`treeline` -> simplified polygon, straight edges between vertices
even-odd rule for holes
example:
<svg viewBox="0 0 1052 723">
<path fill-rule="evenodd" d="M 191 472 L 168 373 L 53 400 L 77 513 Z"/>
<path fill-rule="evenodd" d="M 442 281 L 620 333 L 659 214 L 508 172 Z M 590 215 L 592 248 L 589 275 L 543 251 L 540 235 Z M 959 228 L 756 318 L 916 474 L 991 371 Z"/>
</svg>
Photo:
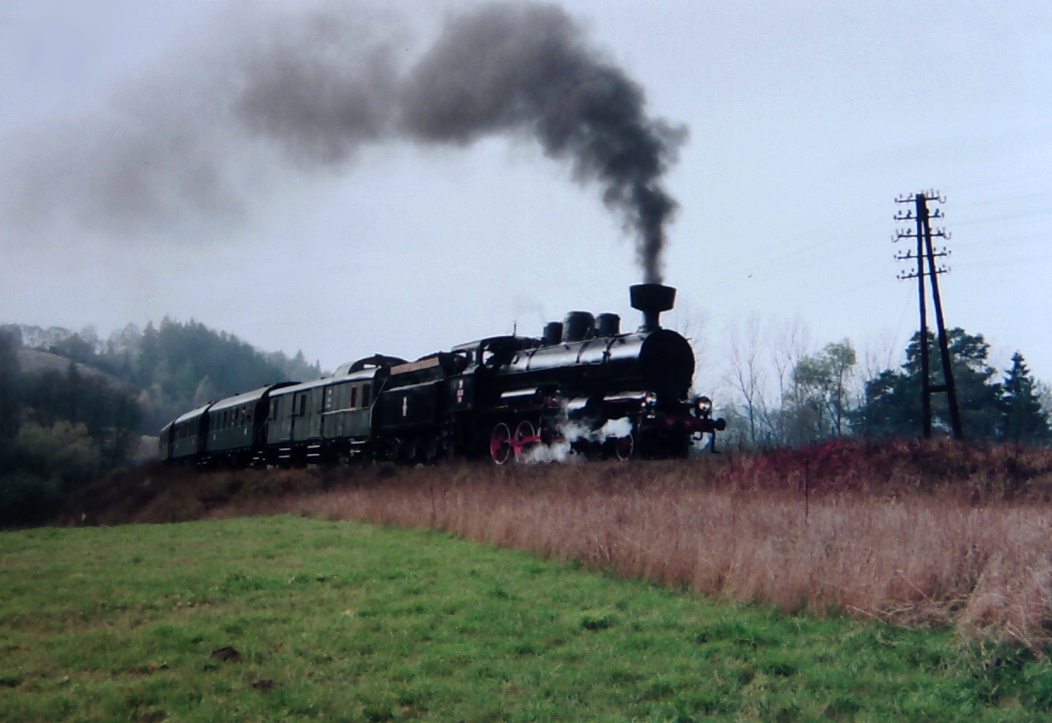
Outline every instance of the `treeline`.
<svg viewBox="0 0 1052 723">
<path fill-rule="evenodd" d="M 754 321 L 733 335 L 725 383 L 730 389 L 731 402 L 722 409 L 729 424 L 727 441 L 742 448 L 794 447 L 838 437 L 854 436 L 870 439 L 919 437 L 923 426 L 921 340 L 920 332 L 913 335 L 905 350 L 905 361 L 896 367 L 882 365 L 869 357 L 862 362 L 850 340 L 830 343 L 817 352 L 804 352 L 806 334 L 797 327 L 766 335 Z M 1048 387 L 1034 379 L 1021 352 L 1015 352 L 1007 369 L 997 370 L 989 363 L 989 345 L 981 335 L 955 328 L 946 332 L 964 437 L 970 441 L 1045 447 L 1052 442 Z M 949 435 L 952 428 L 947 393 L 931 395 L 933 435 Z M 929 331 L 927 339 L 931 386 L 938 388 L 946 386 L 937 339 Z"/>
<path fill-rule="evenodd" d="M 216 332 L 197 322 L 180 323 L 166 318 L 158 327 L 150 324 L 143 330 L 131 324 L 103 341 L 90 328 L 76 334 L 60 329 L 11 326 L 0 327 L 0 525 L 29 524 L 46 518 L 69 494 L 130 459 L 154 450 L 142 448 L 164 423 L 195 406 L 281 380 L 307 380 L 321 376 L 319 364 L 307 364 L 301 352 L 291 359 L 281 352 L 264 354 L 231 334 Z M 48 365 L 22 364 L 25 349 L 49 352 Z"/>
</svg>

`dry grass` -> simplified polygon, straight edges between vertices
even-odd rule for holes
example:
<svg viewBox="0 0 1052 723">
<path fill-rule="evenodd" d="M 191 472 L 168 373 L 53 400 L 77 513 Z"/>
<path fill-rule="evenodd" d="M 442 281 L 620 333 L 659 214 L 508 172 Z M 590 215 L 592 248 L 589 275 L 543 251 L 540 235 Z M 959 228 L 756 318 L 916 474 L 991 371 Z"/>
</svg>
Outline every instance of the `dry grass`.
<svg viewBox="0 0 1052 723">
<path fill-rule="evenodd" d="M 841 612 L 909 624 L 957 624 L 966 635 L 1018 641 L 1035 650 L 1052 642 L 1052 511 L 1042 486 L 1052 455 L 927 445 L 897 449 L 842 446 L 832 450 L 806 450 L 781 456 L 678 462 L 534 466 L 504 469 L 467 465 L 422 469 L 373 467 L 353 472 L 279 473 L 275 476 L 230 473 L 196 489 L 237 488 L 220 505 L 199 500 L 200 515 L 223 516 L 291 511 L 334 519 L 356 519 L 406 527 L 431 526 L 465 537 L 683 588 L 720 599 L 771 604 L 788 611 Z M 258 494 L 260 482 L 286 489 L 297 474 L 311 482 L 298 494 Z"/>
</svg>

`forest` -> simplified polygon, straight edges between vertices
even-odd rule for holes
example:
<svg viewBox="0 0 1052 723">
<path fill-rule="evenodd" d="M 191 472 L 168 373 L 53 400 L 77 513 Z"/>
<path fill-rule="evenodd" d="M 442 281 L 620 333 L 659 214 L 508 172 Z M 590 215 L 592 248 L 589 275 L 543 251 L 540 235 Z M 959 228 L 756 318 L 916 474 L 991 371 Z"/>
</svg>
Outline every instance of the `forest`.
<svg viewBox="0 0 1052 723">
<path fill-rule="evenodd" d="M 283 380 L 311 380 L 323 374 L 319 363 L 308 364 L 301 351 L 291 358 L 281 352 L 264 353 L 230 333 L 214 331 L 198 321 L 181 322 L 166 318 L 158 325 L 128 326 L 103 339 L 90 327 L 79 332 L 14 325 L 0 326 L 0 526 L 34 524 L 48 519 L 70 495 L 118 467 L 148 460 L 156 453 L 156 431 L 180 414 L 211 401 Z M 717 405 L 729 424 L 720 446 L 733 451 L 795 448 L 841 437 L 880 439 L 918 437 L 922 426 L 920 334 L 913 335 L 898 366 L 861 371 L 857 351 L 847 339 L 808 353 L 802 344 L 769 344 L 755 335 L 731 339 Z M 989 345 L 981 335 L 954 328 L 947 334 L 966 441 L 977 443 L 999 443 L 1037 447 L 1051 443 L 1048 387 L 1034 379 L 1021 352 L 1015 354 L 1008 369 L 996 370 L 989 362 Z M 948 436 L 950 427 L 945 393 L 932 397 L 934 434 Z M 941 366 L 933 360 L 931 384 L 943 385 Z M 927 338 L 931 360 L 940 359 L 934 337 Z"/>
<path fill-rule="evenodd" d="M 281 352 L 263 353 L 232 334 L 215 331 L 196 321 L 180 322 L 165 318 L 157 327 L 149 323 L 143 330 L 131 324 L 103 341 L 91 328 L 75 333 L 59 328 L 46 329 L 12 325 L 0 327 L 0 525 L 31 524 L 46 519 L 72 493 L 119 466 L 149 459 L 156 451 L 157 429 L 183 412 L 213 400 L 283 380 L 310 380 L 322 375 L 320 365 L 306 362 L 301 352 L 290 358 Z"/>
</svg>

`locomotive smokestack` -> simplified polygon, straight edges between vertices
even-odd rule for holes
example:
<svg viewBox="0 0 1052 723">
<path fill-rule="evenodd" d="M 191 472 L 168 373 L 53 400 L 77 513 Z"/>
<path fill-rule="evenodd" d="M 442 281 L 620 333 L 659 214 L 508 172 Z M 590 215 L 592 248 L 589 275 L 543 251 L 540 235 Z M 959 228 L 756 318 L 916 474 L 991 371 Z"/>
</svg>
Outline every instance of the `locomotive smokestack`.
<svg viewBox="0 0 1052 723">
<path fill-rule="evenodd" d="M 654 283 L 648 283 L 630 286 L 631 306 L 643 312 L 644 316 L 644 322 L 641 331 L 654 331 L 660 329 L 659 317 L 661 312 L 671 310 L 675 302 L 676 288 Z"/>
</svg>

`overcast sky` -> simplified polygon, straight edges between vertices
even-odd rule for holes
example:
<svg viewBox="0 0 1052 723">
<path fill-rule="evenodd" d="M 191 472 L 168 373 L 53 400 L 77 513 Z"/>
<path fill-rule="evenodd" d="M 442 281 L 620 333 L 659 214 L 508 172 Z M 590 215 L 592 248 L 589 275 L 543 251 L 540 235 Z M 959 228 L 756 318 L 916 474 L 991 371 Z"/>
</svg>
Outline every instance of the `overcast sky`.
<svg viewBox="0 0 1052 723">
<path fill-rule="evenodd" d="M 0 4 L 0 174 L 5 210 L 0 220 L 0 322 L 97 328 L 102 337 L 125 324 L 195 319 L 268 350 L 301 351 L 327 368 L 378 352 L 412 358 L 481 336 L 512 332 L 539 334 L 544 323 L 575 309 L 619 312 L 628 328 L 640 322 L 628 303 L 628 286 L 642 280 L 633 238 L 595 180 L 577 181 L 571 161 L 546 156 L 537 142 L 521 134 L 484 136 L 472 143 L 436 145 L 391 137 L 357 139 L 335 160 L 315 163 L 229 135 L 215 98 L 237 86 L 229 62 L 266 35 L 284 53 L 283 31 L 317 3 L 102 2 L 86 3 L 7 0 Z M 987 337 L 1001 368 L 1018 348 L 1040 380 L 1052 381 L 1052 248 L 1052 6 L 1031 2 L 749 2 L 566 0 L 562 5 L 603 61 L 619 66 L 646 94 L 645 114 L 690 132 L 663 183 L 680 208 L 667 229 L 663 280 L 679 290 L 679 307 L 666 318 L 709 351 L 698 389 L 717 388 L 731 328 L 755 318 L 775 327 L 803 320 L 816 347 L 848 337 L 860 348 L 902 349 L 917 325 L 916 284 L 897 280 L 895 197 L 933 187 L 944 195 L 951 273 L 940 276 L 947 323 Z M 394 66 L 408 69 L 430 48 L 448 13 L 462 12 L 474 3 L 388 2 L 366 32 L 347 17 L 347 35 L 363 46 L 382 40 L 406 54 Z M 234 148 L 239 162 L 219 167 L 228 177 L 205 173 L 163 179 L 196 203 L 190 211 L 161 201 L 149 225 L 137 223 L 138 205 L 173 163 L 208 165 Z M 157 163 L 102 194 L 95 181 L 111 168 Z M 163 138 L 157 157 L 138 140 Z M 326 62 L 345 62 L 337 47 L 326 51 Z M 320 5 L 347 16 L 349 4 Z M 346 63 L 362 60 L 356 45 Z"/>
</svg>

